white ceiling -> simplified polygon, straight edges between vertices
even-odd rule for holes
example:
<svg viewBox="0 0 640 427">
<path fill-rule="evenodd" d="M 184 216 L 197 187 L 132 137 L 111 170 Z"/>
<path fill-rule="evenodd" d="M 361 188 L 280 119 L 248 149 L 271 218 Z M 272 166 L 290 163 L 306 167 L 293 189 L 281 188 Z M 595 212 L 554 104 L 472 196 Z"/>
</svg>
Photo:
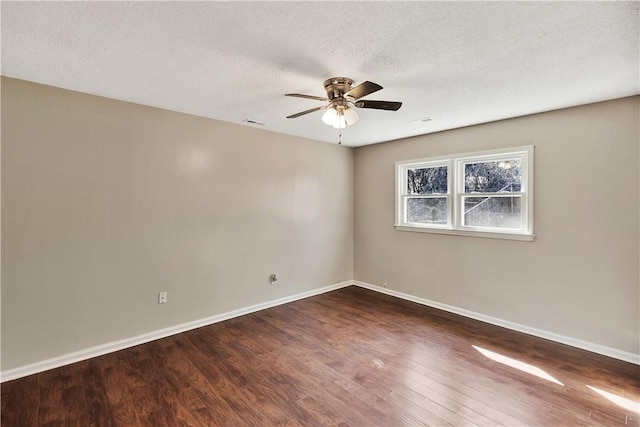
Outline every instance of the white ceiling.
<svg viewBox="0 0 640 427">
<path fill-rule="evenodd" d="M 329 142 L 337 142 L 337 131 L 321 122 L 322 111 L 287 120 L 288 115 L 323 104 L 318 101 L 282 96 L 291 92 L 326 96 L 321 82 L 330 77 L 347 76 L 359 83 L 369 79 L 385 88 L 365 98 L 404 102 L 398 112 L 359 109 L 360 121 L 342 132 L 344 145 L 358 146 L 625 96 L 639 94 L 639 2 L 144 2 L 1 2 L 2 75 L 236 123 L 249 119 L 268 123 L 263 129 Z M 414 122 L 429 116 L 432 121 Z"/>
</svg>

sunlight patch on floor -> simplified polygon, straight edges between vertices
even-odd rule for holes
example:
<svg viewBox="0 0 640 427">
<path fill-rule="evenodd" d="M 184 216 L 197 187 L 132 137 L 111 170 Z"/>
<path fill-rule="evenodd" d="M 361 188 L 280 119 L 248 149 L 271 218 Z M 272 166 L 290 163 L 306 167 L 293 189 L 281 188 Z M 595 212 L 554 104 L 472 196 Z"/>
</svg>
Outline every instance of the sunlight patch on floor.
<svg viewBox="0 0 640 427">
<path fill-rule="evenodd" d="M 537 367 L 503 355 L 485 349 L 474 345 L 472 347 L 488 358 L 492 360 L 530 374 L 557 384 L 564 386 L 564 384 L 543 370 Z"/>
<path fill-rule="evenodd" d="M 627 410 L 635 413 L 640 414 L 640 401 L 635 401 L 631 399 L 622 397 L 606 391 L 587 385 L 588 388 L 610 401 L 615 404 Z"/>
</svg>

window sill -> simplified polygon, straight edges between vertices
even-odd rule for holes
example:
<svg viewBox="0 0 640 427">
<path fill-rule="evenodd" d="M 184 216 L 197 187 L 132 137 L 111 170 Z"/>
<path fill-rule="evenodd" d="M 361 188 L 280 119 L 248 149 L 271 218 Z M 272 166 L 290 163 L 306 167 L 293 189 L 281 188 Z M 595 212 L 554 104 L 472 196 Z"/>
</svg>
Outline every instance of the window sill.
<svg viewBox="0 0 640 427">
<path fill-rule="evenodd" d="M 400 225 L 395 225 L 394 228 L 398 231 L 421 232 L 428 233 L 452 235 L 485 238 L 525 241 L 533 241 L 536 236 L 533 234 L 523 234 L 503 232 L 490 232 L 480 231 L 458 230 L 439 228 L 416 227 Z"/>
</svg>

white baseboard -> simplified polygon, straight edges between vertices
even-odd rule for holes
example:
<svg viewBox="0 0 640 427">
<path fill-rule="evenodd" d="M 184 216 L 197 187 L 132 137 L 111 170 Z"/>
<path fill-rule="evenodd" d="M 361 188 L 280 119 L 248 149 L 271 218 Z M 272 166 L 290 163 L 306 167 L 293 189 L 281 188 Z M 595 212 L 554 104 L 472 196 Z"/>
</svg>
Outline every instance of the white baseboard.
<svg viewBox="0 0 640 427">
<path fill-rule="evenodd" d="M 0 373 L 0 382 L 4 382 L 63 366 L 149 342 L 176 334 L 244 315 L 291 302 L 353 285 L 351 280 L 324 287 L 282 298 L 258 304 L 190 322 L 105 344 L 66 354 L 31 364 L 8 370 Z"/>
<path fill-rule="evenodd" d="M 0 382 L 8 381 L 88 359 L 149 342 L 166 337 L 240 316 L 353 285 L 466 317 L 528 334 L 632 363 L 640 365 L 640 355 L 635 354 L 561 335 L 504 320 L 456 307 L 359 281 L 346 281 L 340 283 L 239 309 L 202 319 L 93 347 L 1 372 L 0 377 Z"/>
<path fill-rule="evenodd" d="M 367 283 L 354 280 L 353 284 L 360 287 L 424 305 L 480 321 L 553 341 L 628 362 L 635 364 L 640 365 L 640 355 L 565 336 L 493 317 L 445 304 L 440 303 Z"/>
</svg>

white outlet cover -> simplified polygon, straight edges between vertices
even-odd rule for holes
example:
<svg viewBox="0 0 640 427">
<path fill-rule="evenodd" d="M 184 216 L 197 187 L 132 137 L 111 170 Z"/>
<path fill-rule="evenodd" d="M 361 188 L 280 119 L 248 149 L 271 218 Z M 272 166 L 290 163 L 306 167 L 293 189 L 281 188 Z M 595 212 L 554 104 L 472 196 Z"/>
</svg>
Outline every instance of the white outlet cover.
<svg viewBox="0 0 640 427">
<path fill-rule="evenodd" d="M 158 295 L 158 304 L 162 304 L 167 303 L 168 297 L 168 293 L 166 292 L 160 292 Z"/>
</svg>

